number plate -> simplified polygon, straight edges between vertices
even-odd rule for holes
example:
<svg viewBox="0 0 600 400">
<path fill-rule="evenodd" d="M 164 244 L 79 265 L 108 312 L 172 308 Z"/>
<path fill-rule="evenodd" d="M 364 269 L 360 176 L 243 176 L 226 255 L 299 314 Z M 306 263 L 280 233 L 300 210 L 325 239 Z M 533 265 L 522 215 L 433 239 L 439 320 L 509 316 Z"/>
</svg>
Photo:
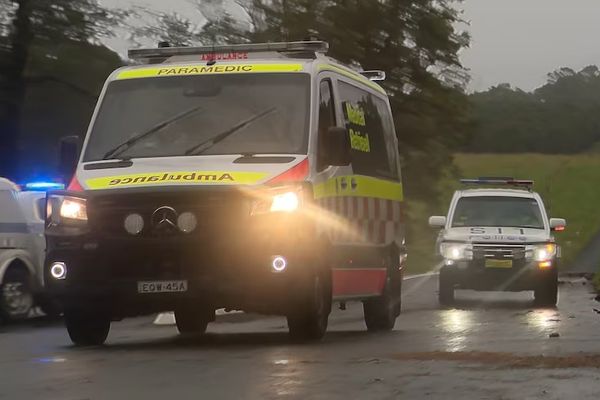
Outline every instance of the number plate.
<svg viewBox="0 0 600 400">
<path fill-rule="evenodd" d="M 502 268 L 509 269 L 513 267 L 513 263 L 512 260 L 505 260 L 487 259 L 485 262 L 485 267 L 488 268 Z"/>
<path fill-rule="evenodd" d="M 175 281 L 142 281 L 138 282 L 138 293 L 169 293 L 186 292 L 188 289 L 188 282 L 185 280 L 177 280 Z"/>
</svg>

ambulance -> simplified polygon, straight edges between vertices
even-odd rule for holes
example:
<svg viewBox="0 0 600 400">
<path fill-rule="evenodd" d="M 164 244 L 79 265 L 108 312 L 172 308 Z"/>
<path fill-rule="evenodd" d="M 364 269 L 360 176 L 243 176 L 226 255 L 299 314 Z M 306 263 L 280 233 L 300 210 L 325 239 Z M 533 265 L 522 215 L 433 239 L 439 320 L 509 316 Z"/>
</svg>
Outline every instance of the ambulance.
<svg viewBox="0 0 600 400">
<path fill-rule="evenodd" d="M 66 328 L 75 345 L 96 345 L 106 341 L 112 321 L 174 309 L 178 331 L 183 334 L 203 334 L 219 308 L 286 316 L 291 337 L 298 340 L 318 340 L 325 334 L 332 303 L 363 302 L 365 324 L 370 331 L 391 330 L 400 311 L 402 272 L 406 254 L 402 213 L 403 192 L 397 139 L 388 97 L 377 81 L 386 75 L 380 71 L 356 71 L 327 56 L 328 43 L 316 41 L 202 47 L 164 47 L 130 50 L 129 55 L 137 64 L 116 70 L 107 80 L 83 143 L 74 176 L 66 191 L 49 192 L 46 231 L 48 250 L 44 269 L 48 288 L 64 307 Z"/>
<path fill-rule="evenodd" d="M 46 182 L 37 182 L 20 186 L 4 178 L 0 178 L 0 320 L 5 322 L 28 318 L 33 307 L 40 306 L 47 315 L 55 316 L 60 313 L 59 308 L 44 292 L 43 272 L 45 244 L 44 231 L 44 225 L 46 198 L 45 190 L 59 188 L 63 185 Z"/>
</svg>

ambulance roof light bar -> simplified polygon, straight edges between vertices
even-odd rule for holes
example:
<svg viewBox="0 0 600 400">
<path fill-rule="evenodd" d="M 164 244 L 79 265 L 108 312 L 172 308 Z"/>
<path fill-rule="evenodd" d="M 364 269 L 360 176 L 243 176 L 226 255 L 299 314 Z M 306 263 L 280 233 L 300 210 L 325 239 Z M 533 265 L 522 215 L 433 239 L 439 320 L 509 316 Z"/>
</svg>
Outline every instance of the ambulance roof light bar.
<svg viewBox="0 0 600 400">
<path fill-rule="evenodd" d="M 460 179 L 461 184 L 468 185 L 478 185 L 511 186 L 524 187 L 531 191 L 534 184 L 534 180 L 523 180 L 515 179 L 511 177 L 482 177 L 475 179 Z"/>
<path fill-rule="evenodd" d="M 159 48 L 154 48 L 130 49 L 128 53 L 129 58 L 133 60 L 159 58 L 166 58 L 174 56 L 183 56 L 209 54 L 225 53 L 246 52 L 250 53 L 259 52 L 299 52 L 326 53 L 329 48 L 329 43 L 322 41 L 298 41 L 294 42 L 251 43 L 248 44 L 187 47 L 168 47 L 165 43 L 161 43 Z"/>
</svg>

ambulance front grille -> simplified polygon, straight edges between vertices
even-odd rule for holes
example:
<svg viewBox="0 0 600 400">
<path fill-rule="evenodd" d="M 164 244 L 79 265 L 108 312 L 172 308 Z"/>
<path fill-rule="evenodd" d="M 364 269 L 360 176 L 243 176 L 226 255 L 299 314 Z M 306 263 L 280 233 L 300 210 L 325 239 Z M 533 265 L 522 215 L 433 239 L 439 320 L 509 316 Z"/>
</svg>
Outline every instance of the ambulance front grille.
<svg viewBox="0 0 600 400">
<path fill-rule="evenodd" d="M 153 215 L 160 207 L 170 207 L 179 215 L 184 212 L 190 212 L 195 216 L 198 224 L 192 235 L 216 233 L 236 224 L 242 223 L 248 215 L 247 201 L 242 198 L 239 194 L 232 191 L 189 191 L 173 192 L 169 191 L 109 194 L 90 199 L 88 206 L 88 214 L 91 227 L 96 232 L 116 237 L 122 236 L 133 237 L 124 228 L 125 217 L 134 213 L 142 216 L 144 223 L 144 228 L 138 236 L 145 237 L 153 237 L 165 235 L 173 236 L 184 234 L 176 229 L 169 231 L 157 231 L 153 225 Z"/>
</svg>

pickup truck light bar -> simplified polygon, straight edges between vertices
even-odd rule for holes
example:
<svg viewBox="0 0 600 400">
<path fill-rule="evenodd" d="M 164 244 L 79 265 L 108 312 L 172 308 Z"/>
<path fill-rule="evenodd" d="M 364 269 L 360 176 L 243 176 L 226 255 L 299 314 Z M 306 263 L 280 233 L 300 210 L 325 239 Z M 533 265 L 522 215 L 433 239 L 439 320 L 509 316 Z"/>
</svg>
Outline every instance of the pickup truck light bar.
<svg viewBox="0 0 600 400">
<path fill-rule="evenodd" d="M 482 177 L 475 179 L 460 179 L 461 184 L 468 185 L 497 185 L 516 186 L 525 187 L 531 189 L 534 184 L 534 180 L 521 180 L 508 177 Z"/>
<path fill-rule="evenodd" d="M 294 42 L 281 42 L 229 45 L 208 46 L 190 47 L 164 47 L 154 48 L 132 49 L 128 51 L 129 58 L 136 60 L 141 59 L 164 58 L 175 56 L 187 56 L 194 55 L 245 52 L 249 53 L 262 52 L 301 52 L 326 53 L 329 48 L 329 43 L 322 41 L 298 41 Z"/>
</svg>

